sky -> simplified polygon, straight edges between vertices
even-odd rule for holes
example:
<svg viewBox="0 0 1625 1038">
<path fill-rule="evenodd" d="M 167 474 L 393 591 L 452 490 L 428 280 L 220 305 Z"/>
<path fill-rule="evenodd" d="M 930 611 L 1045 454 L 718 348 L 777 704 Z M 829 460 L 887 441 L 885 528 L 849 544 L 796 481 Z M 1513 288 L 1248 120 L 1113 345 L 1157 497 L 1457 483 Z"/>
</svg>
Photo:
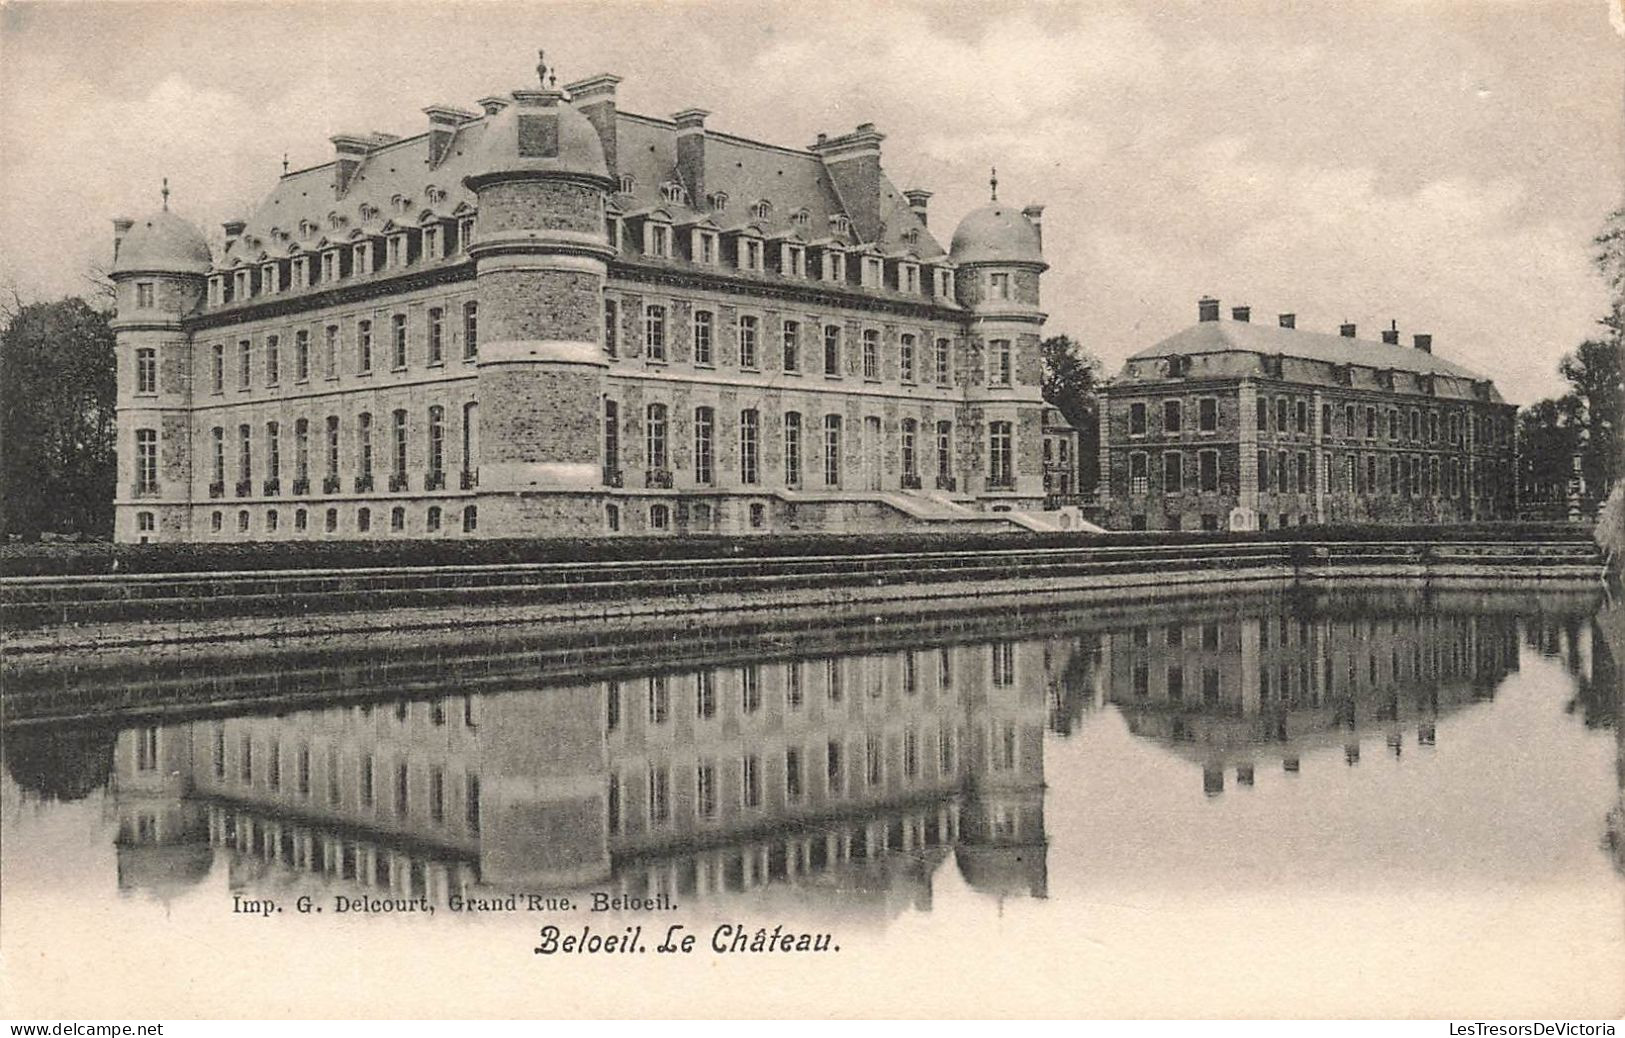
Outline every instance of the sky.
<svg viewBox="0 0 1625 1038">
<path fill-rule="evenodd" d="M 1125 356 L 1194 323 L 1200 295 L 1252 306 L 1255 321 L 1294 311 L 1300 328 L 1328 331 L 1353 321 L 1369 339 L 1395 320 L 1402 334 L 1432 333 L 1435 352 L 1494 378 L 1507 398 L 1523 404 L 1563 390 L 1556 361 L 1591 333 L 1608 304 L 1589 244 L 1625 194 L 1625 21 L 1615 0 L 1121 3 L 837 2 L 362 3 L 7 3 L 0 7 L 0 291 L 32 300 L 86 292 L 86 273 L 111 259 L 111 218 L 154 210 L 167 175 L 174 208 L 217 236 L 221 222 L 249 211 L 279 176 L 284 153 L 295 170 L 331 159 L 330 135 L 351 129 L 420 133 L 428 103 L 458 103 L 532 84 L 539 47 L 564 83 L 604 71 L 621 75 L 620 108 L 661 117 L 692 106 L 712 111 L 707 128 L 797 147 L 871 121 L 886 135 L 881 162 L 897 187 L 931 189 L 931 230 L 946 244 L 958 219 L 987 200 L 989 167 L 997 166 L 1001 201 L 1044 203 L 1046 331 L 1074 336 L 1114 374 Z"/>
</svg>

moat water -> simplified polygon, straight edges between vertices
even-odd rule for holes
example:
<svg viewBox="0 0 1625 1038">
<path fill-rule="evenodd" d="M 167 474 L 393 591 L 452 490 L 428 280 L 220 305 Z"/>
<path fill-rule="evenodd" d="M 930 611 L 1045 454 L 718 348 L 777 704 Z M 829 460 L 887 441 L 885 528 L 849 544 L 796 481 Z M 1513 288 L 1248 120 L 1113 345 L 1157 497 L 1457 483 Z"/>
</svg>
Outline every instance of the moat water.
<svg viewBox="0 0 1625 1038">
<path fill-rule="evenodd" d="M 678 622 L 666 648 L 561 677 L 531 666 L 523 643 L 371 640 L 363 649 L 271 647 L 245 657 L 133 659 L 77 680 L 151 712 L 118 724 L 21 725 L 5 731 L 0 779 L 0 1005 L 10 1017 L 641 1015 L 972 1014 L 1616 1017 L 1625 1011 L 1625 771 L 1617 617 L 1598 596 L 1507 593 L 1238 595 L 1132 606 L 936 617 L 730 636 L 699 652 Z M 289 685 L 326 695 L 276 712 L 217 707 L 222 690 Z"/>
</svg>

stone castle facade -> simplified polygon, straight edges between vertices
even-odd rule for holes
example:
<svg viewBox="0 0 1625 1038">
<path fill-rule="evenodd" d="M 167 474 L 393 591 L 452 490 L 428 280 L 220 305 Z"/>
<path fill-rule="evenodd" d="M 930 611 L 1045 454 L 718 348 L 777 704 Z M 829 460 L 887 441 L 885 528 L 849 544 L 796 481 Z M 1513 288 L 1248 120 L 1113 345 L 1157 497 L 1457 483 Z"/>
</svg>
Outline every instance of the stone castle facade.
<svg viewBox="0 0 1625 1038">
<path fill-rule="evenodd" d="M 284 175 L 250 218 L 226 223 L 223 249 L 166 207 L 142 221 L 115 220 L 119 405 L 116 537 L 123 542 L 862 530 L 1006 527 L 1045 497 L 1039 351 L 1042 207 L 992 203 L 964 217 L 946 250 L 927 227 L 929 191 L 897 191 L 880 166 L 881 134 L 870 124 L 797 150 L 714 132 L 698 108 L 660 120 L 617 110 L 615 76 L 600 75 L 557 89 L 551 83 L 481 100 L 482 112 L 430 105 L 428 132 L 404 140 L 378 133 L 336 135 L 333 162 Z"/>
</svg>

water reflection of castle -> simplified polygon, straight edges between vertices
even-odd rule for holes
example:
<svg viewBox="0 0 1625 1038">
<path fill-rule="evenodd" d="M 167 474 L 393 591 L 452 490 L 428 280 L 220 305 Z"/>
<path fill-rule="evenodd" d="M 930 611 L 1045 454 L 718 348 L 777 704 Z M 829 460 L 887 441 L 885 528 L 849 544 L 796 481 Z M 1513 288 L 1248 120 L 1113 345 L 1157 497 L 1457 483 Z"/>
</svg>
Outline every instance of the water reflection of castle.
<svg viewBox="0 0 1625 1038">
<path fill-rule="evenodd" d="M 1468 702 L 1491 697 L 1500 681 L 1518 666 L 1517 618 L 1510 616 L 1438 613 L 1345 616 L 1333 611 L 1316 615 L 1219 616 L 1135 627 L 1105 636 L 1110 699 L 1123 713 L 1133 734 L 1154 738 L 1202 765 L 1204 790 L 1213 796 L 1224 791 L 1227 770 L 1239 785 L 1252 785 L 1257 764 L 1267 758 L 1289 772 L 1299 771 L 1302 756 L 1314 749 L 1341 744 L 1345 761 L 1352 766 L 1360 761 L 1363 737 L 1379 734 L 1389 753 L 1401 755 L 1408 735 L 1421 747 L 1436 743 L 1436 718 Z"/>
<path fill-rule="evenodd" d="M 825 886 L 847 901 L 858 891 L 914 904 L 929 901 L 931 873 L 949 854 L 970 886 L 991 893 L 1042 896 L 1046 892 L 1043 745 L 1051 645 L 1003 642 L 888 654 L 768 663 L 493 696 L 461 696 L 137 728 L 117 737 L 113 785 L 118 814 L 120 885 L 173 887 L 206 874 L 215 848 L 228 851 L 235 883 L 348 885 L 403 897 L 509 889 L 614 888 L 635 895 L 669 893 L 688 899 L 782 883 Z"/>
</svg>

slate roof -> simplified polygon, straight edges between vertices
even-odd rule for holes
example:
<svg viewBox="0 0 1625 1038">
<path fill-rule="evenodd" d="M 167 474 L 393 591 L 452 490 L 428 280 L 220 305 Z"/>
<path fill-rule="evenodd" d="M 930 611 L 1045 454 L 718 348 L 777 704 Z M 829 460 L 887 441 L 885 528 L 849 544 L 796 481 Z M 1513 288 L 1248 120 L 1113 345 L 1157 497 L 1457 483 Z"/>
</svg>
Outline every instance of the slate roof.
<svg viewBox="0 0 1625 1038">
<path fill-rule="evenodd" d="M 224 268 L 241 259 L 252 260 L 265 251 L 285 255 L 290 242 L 313 237 L 299 234 L 301 220 L 317 224 L 316 238 L 340 239 L 362 225 L 361 206 L 370 204 L 379 214 L 363 226 L 375 234 L 390 217 L 414 222 L 425 207 L 449 214 L 462 202 L 472 207 L 477 200 L 462 182 L 479 161 L 482 139 L 494 116 L 484 116 L 457 127 L 440 165 L 430 169 L 428 132 L 386 143 L 371 151 L 360 164 L 343 199 L 335 199 L 332 186 L 336 166 L 332 162 L 283 175 L 247 221 L 243 234 L 229 245 L 219 265 Z M 773 207 L 761 230 L 769 237 L 792 229 L 791 216 L 803 207 L 809 211 L 808 239 L 828 238 L 830 216 L 847 213 L 816 154 L 803 149 L 782 147 L 706 130 L 705 192 L 726 192 L 727 210 L 713 215 L 718 225 L 728 230 L 749 221 L 751 206 L 764 199 Z M 621 111 L 617 115 L 617 173 L 633 175 L 633 193 L 612 196 L 624 213 L 661 206 L 679 223 L 706 209 L 702 198 L 689 208 L 664 201 L 660 186 L 676 179 L 676 126 L 673 122 Z M 925 261 L 947 255 L 913 213 L 899 190 L 882 174 L 880 203 L 886 232 L 879 246 L 888 253 L 909 248 L 903 236 L 912 229 L 918 236 L 913 248 Z M 427 197 L 430 185 L 446 193 L 443 202 Z M 397 196 L 407 201 L 404 217 L 391 202 Z M 329 226 L 330 213 L 345 221 L 337 230 Z"/>
<path fill-rule="evenodd" d="M 1281 328 L 1275 325 L 1237 321 L 1208 321 L 1197 323 L 1154 345 L 1130 355 L 1130 360 L 1179 355 L 1226 352 L 1247 352 L 1270 355 L 1278 354 L 1339 365 L 1355 364 L 1373 368 L 1442 375 L 1471 380 L 1484 380 L 1486 376 L 1426 351 L 1400 345 L 1305 330 Z"/>
</svg>

